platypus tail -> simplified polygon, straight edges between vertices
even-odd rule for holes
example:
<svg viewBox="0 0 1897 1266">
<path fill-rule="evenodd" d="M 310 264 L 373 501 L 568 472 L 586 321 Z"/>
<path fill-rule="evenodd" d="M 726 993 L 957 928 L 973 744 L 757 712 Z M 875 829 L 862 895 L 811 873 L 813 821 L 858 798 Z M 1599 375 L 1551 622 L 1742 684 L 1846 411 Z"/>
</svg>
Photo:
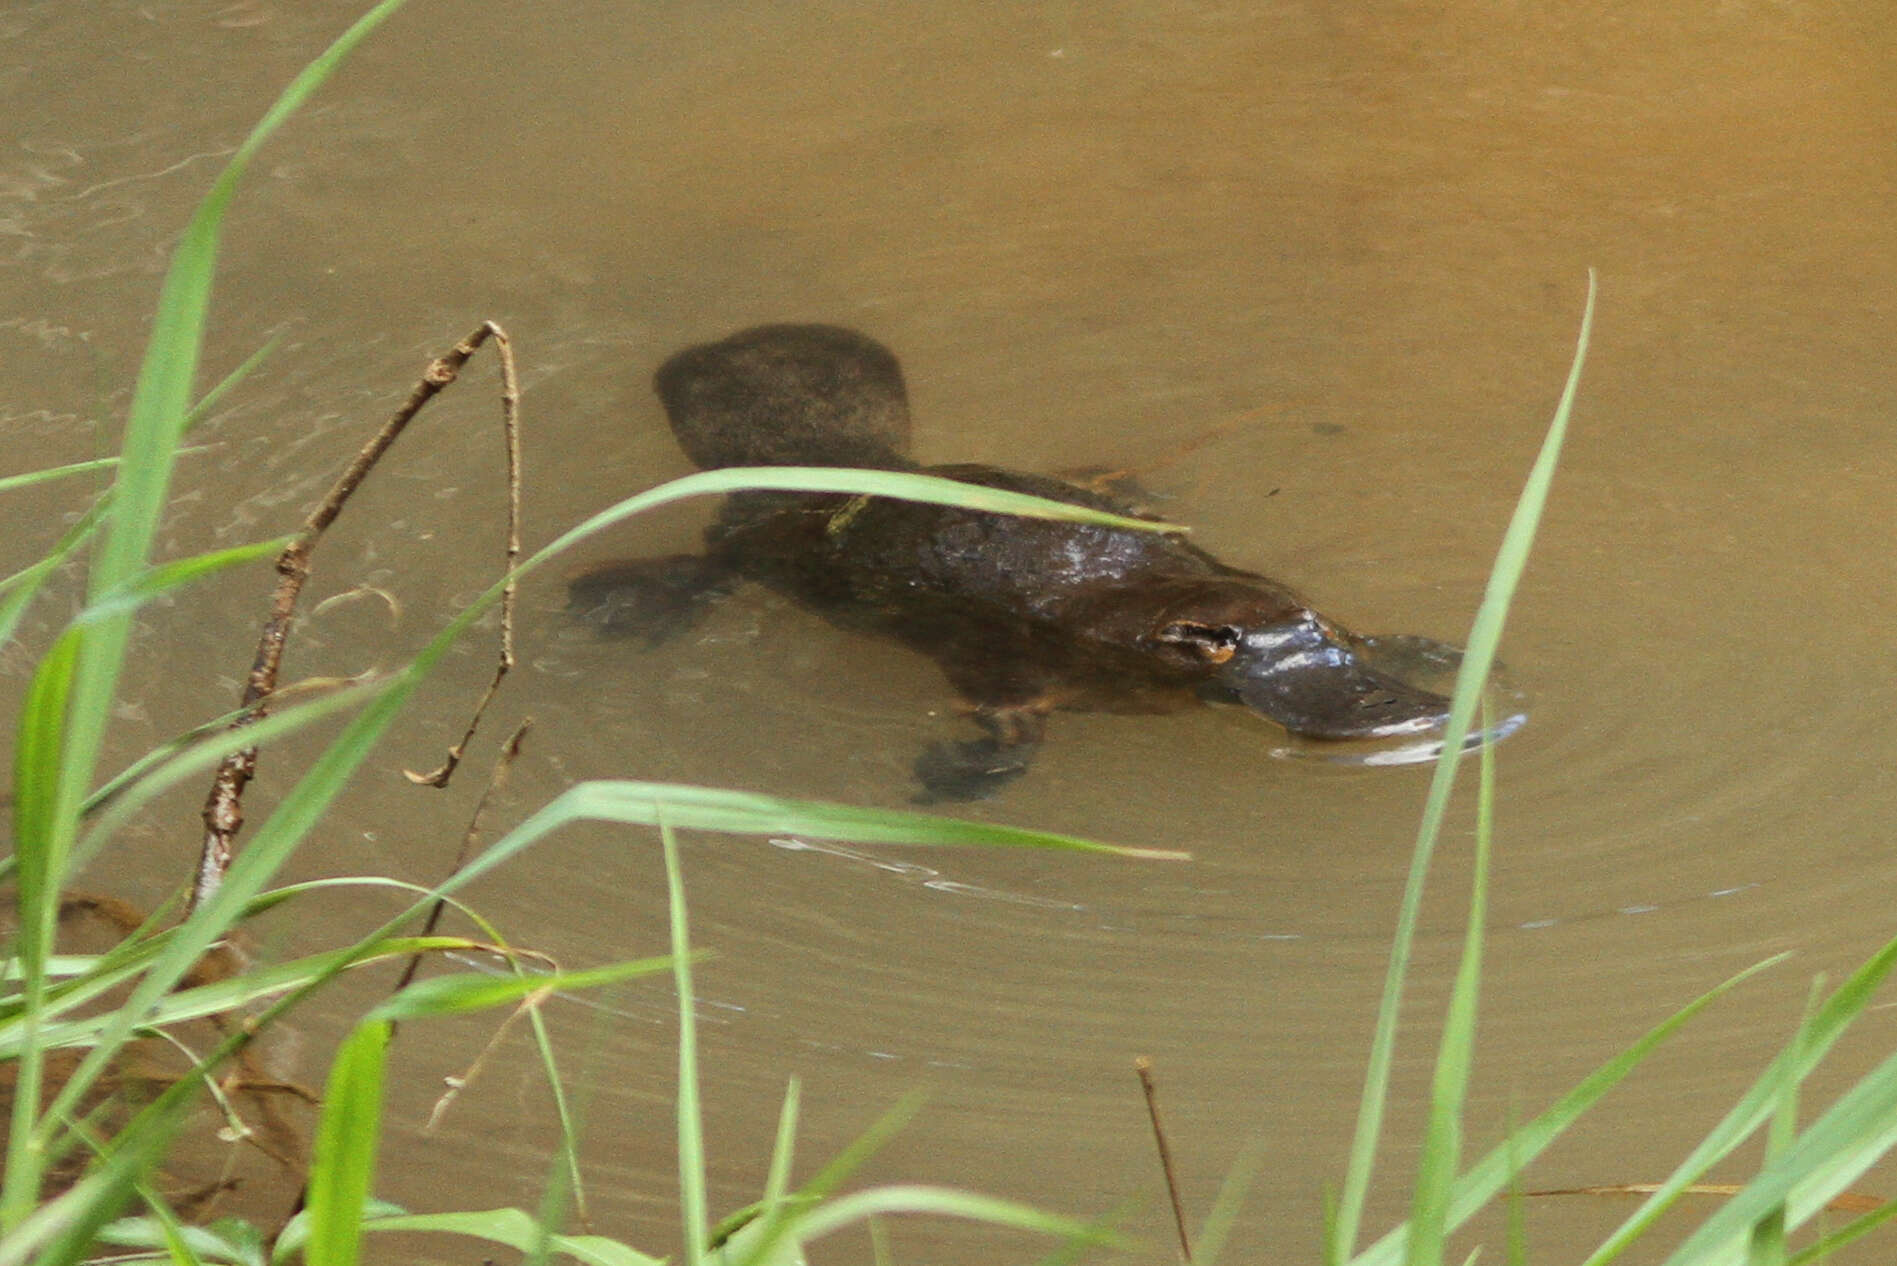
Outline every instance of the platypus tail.
<svg viewBox="0 0 1897 1266">
<path fill-rule="evenodd" d="M 879 343 L 858 332 L 839 326 L 778 324 L 750 328 L 713 343 L 691 347 L 672 356 L 655 373 L 654 384 L 681 447 L 700 469 L 760 465 L 814 465 L 909 469 L 910 423 L 903 377 L 896 357 Z"/>
</svg>

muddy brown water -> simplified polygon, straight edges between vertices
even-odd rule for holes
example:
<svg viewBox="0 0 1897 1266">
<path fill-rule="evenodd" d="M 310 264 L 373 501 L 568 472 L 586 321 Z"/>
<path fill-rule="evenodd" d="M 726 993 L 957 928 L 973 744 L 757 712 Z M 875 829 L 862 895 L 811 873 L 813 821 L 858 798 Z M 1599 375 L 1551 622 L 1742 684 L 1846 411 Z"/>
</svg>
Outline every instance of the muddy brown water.
<svg viewBox="0 0 1897 1266">
<path fill-rule="evenodd" d="M 204 428 L 213 451 L 185 460 L 161 547 L 174 554 L 286 531 L 429 358 L 486 316 L 514 333 L 527 379 L 529 541 L 685 468 L 645 384 L 668 351 L 761 320 L 829 320 L 867 329 L 903 356 L 925 459 L 1135 467 L 1215 552 L 1290 580 L 1356 627 L 1459 638 L 1567 367 L 1589 265 L 1601 272 L 1598 331 L 1566 461 L 1504 650 L 1535 709 L 1504 749 L 1490 963 L 1470 1132 L 1484 1144 L 1701 989 L 1772 953 L 1793 960 L 1701 1020 L 1534 1170 L 1537 1187 L 1653 1181 L 1711 1124 L 1794 1023 L 1810 976 L 1844 971 L 1893 933 L 1892 528 L 1896 192 L 1891 9 L 1798 3 L 950 6 L 544 3 L 531 12 L 413 0 L 261 155 L 229 222 L 206 374 L 222 373 L 273 332 L 282 349 Z M 1156 1057 L 1188 1203 L 1199 1214 L 1247 1144 L 1267 1157 L 1231 1259 L 1308 1261 L 1341 1164 L 1425 770 L 1349 770 L 1272 758 L 1272 728 L 1228 712 L 1061 717 L 1035 771 L 973 816 L 1194 851 L 1190 866 L 694 836 L 685 854 L 698 940 L 714 1203 L 732 1208 L 757 1190 L 786 1079 L 804 1080 L 803 1173 L 911 1090 L 928 1104 L 867 1176 L 951 1182 L 1091 1215 L 1132 1193 L 1150 1261 L 1166 1257 L 1167 1219 L 1130 1060 Z M 119 424 L 166 251 L 217 166 L 279 87 L 359 6 L 246 1 L 225 6 L 22 4 L 0 15 L 0 412 L 9 472 L 100 452 Z M 512 820 L 579 779 L 637 775 L 901 806 L 913 753 L 959 726 L 936 670 L 901 649 L 848 635 L 754 589 L 730 599 L 690 639 L 646 655 L 575 628 L 553 580 L 525 590 L 521 664 L 463 783 L 445 797 L 404 787 L 396 768 L 432 763 L 489 669 L 489 646 L 466 642 L 292 872 L 438 877 L 504 725 L 529 712 L 539 725 L 499 811 Z M 323 544 L 312 599 L 371 584 L 395 598 L 327 608 L 298 635 L 293 674 L 389 666 L 484 584 L 499 535 L 491 366 L 477 362 Z M 463 1069 L 494 1029 L 487 1020 L 404 1034 L 380 1193 L 417 1209 L 533 1203 L 549 1169 L 547 1097 L 515 1036 L 434 1134 L 420 1128 L 441 1076 Z M 661 1252 L 674 1245 L 669 993 L 656 983 L 552 1010 L 581 1102 L 595 1227 Z M 639 830 L 571 829 L 479 888 L 475 900 L 510 936 L 579 966 L 663 949 L 657 845 Z M 115 743 L 120 759 L 231 703 L 269 584 L 256 571 L 145 614 Z M 1436 1015 L 1458 947 L 1467 836 L 1456 831 L 1426 911 L 1372 1229 L 1401 1216 Z M 89 882 L 151 902 L 188 871 L 195 793 L 141 823 Z M 389 898 L 363 891 L 259 928 L 266 954 L 309 949 L 357 931 Z M 1551 1199 L 1528 1210 L 1536 1258 L 1570 1260 L 1628 1207 Z M 80 504 L 72 487 L 11 494 L 4 562 L 34 557 Z M 1037 1246 L 952 1225 L 900 1223 L 899 1261 L 970 1260 Z M 687 547 L 702 507 L 622 530 L 583 558 Z M 306 1080 L 371 984 L 298 1022 Z M 1826 1086 L 1889 1051 L 1889 1013 L 1873 1011 Z M 254 811 L 314 748 L 270 753 Z M 31 646 L 72 606 L 64 592 L 39 607 Z M 29 651 L 6 647 L 0 668 L 17 699 Z M 868 1260 L 860 1233 L 824 1248 L 825 1261 Z M 1235 420 L 1223 437 L 1165 465 L 1185 440 Z"/>
</svg>

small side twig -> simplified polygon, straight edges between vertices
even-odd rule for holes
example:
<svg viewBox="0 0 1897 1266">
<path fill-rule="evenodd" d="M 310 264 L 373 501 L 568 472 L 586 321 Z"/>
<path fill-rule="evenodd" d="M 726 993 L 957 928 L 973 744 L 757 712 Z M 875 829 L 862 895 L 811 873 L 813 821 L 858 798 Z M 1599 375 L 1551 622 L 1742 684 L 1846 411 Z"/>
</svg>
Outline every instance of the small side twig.
<svg viewBox="0 0 1897 1266">
<path fill-rule="evenodd" d="M 499 605 L 500 653 L 495 673 L 470 718 L 462 739 L 450 749 L 442 766 L 425 774 L 405 769 L 405 776 L 419 785 L 445 787 L 466 751 L 483 715 L 515 661 L 513 615 L 517 585 L 512 574 L 521 552 L 520 510 L 521 500 L 521 467 L 518 429 L 519 387 L 511 346 L 504 332 L 490 321 L 484 328 L 492 330 L 501 366 L 502 388 L 502 418 L 507 461 L 509 530 L 504 567 L 505 581 Z"/>
<path fill-rule="evenodd" d="M 1168 1141 L 1162 1124 L 1158 1106 L 1152 1059 L 1146 1055 L 1135 1059 L 1135 1068 L 1140 1080 L 1154 1133 L 1156 1145 L 1167 1187 L 1179 1240 L 1181 1261 L 1188 1266 L 1192 1264 L 1192 1252 L 1182 1199 Z"/>
<path fill-rule="evenodd" d="M 376 463 L 429 401 L 454 381 L 473 354 L 492 337 L 502 356 L 504 426 L 508 435 L 510 511 L 509 568 L 518 554 L 519 471 L 517 429 L 518 387 L 508 338 L 500 326 L 488 320 L 429 365 L 408 398 L 349 464 L 277 560 L 278 583 L 243 692 L 243 714 L 232 723 L 232 729 L 244 726 L 265 715 L 276 684 L 298 597 L 309 576 L 311 554 L 322 535 Z M 232 858 L 235 838 L 243 823 L 242 797 L 256 770 L 257 750 L 252 746 L 227 757 L 218 768 L 202 812 L 205 831 L 187 912 L 194 910 L 218 890 Z M 501 674 L 512 661 L 511 628 L 512 585 L 502 603 L 503 645 Z"/>
<path fill-rule="evenodd" d="M 505 784 L 509 773 L 533 724 L 532 717 L 522 721 L 504 746 L 485 788 L 472 813 L 456 857 L 447 876 L 451 877 L 464 867 L 480 833 L 486 809 L 491 799 Z M 432 904 L 419 935 L 425 938 L 434 934 L 446 910 L 446 898 L 439 898 Z M 422 962 L 423 954 L 412 955 L 391 992 L 398 993 L 412 982 Z"/>
</svg>

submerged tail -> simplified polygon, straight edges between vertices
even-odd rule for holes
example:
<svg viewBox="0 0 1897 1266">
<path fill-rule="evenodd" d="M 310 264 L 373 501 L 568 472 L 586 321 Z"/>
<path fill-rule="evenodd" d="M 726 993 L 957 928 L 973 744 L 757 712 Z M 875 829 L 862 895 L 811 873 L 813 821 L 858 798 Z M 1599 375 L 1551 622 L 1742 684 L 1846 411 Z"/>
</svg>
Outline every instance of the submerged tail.
<svg viewBox="0 0 1897 1266">
<path fill-rule="evenodd" d="M 753 327 L 717 342 L 694 346 L 672 356 L 656 371 L 654 384 L 681 447 L 699 468 L 760 465 L 817 465 L 909 469 L 910 422 L 901 367 L 891 351 L 861 333 L 838 326 L 781 324 Z"/>
</svg>

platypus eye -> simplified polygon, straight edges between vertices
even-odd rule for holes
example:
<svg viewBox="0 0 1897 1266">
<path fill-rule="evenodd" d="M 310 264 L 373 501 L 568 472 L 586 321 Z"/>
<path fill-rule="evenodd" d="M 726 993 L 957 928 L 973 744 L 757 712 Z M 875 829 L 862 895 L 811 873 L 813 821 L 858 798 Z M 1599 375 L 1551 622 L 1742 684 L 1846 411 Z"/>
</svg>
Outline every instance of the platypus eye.
<svg viewBox="0 0 1897 1266">
<path fill-rule="evenodd" d="M 1181 647 L 1208 664 L 1223 664 L 1233 657 L 1242 639 L 1242 630 L 1232 625 L 1212 625 L 1188 621 L 1178 621 L 1161 628 L 1154 638 L 1160 642 Z"/>
</svg>

